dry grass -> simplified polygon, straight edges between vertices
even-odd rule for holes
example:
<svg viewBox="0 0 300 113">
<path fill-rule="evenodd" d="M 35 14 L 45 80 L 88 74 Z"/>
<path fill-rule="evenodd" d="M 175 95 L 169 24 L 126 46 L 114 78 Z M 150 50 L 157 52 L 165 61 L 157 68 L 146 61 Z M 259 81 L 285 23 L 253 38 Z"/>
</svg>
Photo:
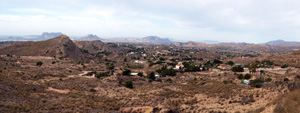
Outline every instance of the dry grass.
<svg viewBox="0 0 300 113">
<path fill-rule="evenodd" d="M 300 111 L 300 89 L 299 89 L 297 90 L 296 90 L 292 92 L 291 92 L 282 99 L 275 108 L 274 111 L 276 113 L 299 113 Z"/>
</svg>

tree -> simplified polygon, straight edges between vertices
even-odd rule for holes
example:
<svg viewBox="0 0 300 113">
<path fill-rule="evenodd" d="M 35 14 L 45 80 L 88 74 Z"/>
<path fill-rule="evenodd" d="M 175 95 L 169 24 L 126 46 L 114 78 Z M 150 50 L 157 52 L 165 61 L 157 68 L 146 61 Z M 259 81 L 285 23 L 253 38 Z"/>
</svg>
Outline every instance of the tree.
<svg viewBox="0 0 300 113">
<path fill-rule="evenodd" d="M 41 66 L 43 63 L 44 62 L 38 61 L 36 64 L 36 66 Z"/>
<path fill-rule="evenodd" d="M 236 66 L 231 69 L 233 72 L 243 72 L 245 70 L 240 66 Z"/>
<path fill-rule="evenodd" d="M 125 87 L 132 89 L 133 87 L 133 82 L 131 81 L 126 81 L 125 83 Z"/>
<path fill-rule="evenodd" d="M 281 68 L 287 68 L 289 66 L 286 64 L 284 65 L 282 65 Z"/>
<path fill-rule="evenodd" d="M 161 57 L 160 60 L 161 61 L 165 61 L 166 59 Z"/>
<path fill-rule="evenodd" d="M 240 80 L 244 78 L 243 74 L 239 74 L 238 76 L 238 80 L 239 78 Z"/>
<path fill-rule="evenodd" d="M 268 78 L 264 81 L 269 82 L 273 81 L 272 80 L 271 78 Z"/>
<path fill-rule="evenodd" d="M 99 78 L 107 76 L 109 76 L 109 72 L 98 72 L 100 73 L 96 74 L 96 77 Z"/>
<path fill-rule="evenodd" d="M 172 79 L 169 78 L 165 81 L 168 82 L 172 83 Z"/>
<path fill-rule="evenodd" d="M 154 80 L 155 80 L 155 73 L 152 71 L 149 75 L 149 79 Z"/>
<path fill-rule="evenodd" d="M 131 72 L 131 70 L 127 69 L 126 69 L 121 73 L 125 76 L 129 76 Z"/>
<path fill-rule="evenodd" d="M 143 72 L 139 72 L 138 75 L 138 76 L 143 77 L 143 75 L 144 77 Z"/>
<path fill-rule="evenodd" d="M 253 80 L 250 80 L 250 85 L 253 87 L 259 88 L 263 86 L 263 84 L 261 83 L 265 82 L 263 78 L 257 78 Z"/>
<path fill-rule="evenodd" d="M 234 62 L 230 61 L 229 61 L 225 64 L 230 65 L 232 65 L 230 66 L 234 65 Z"/>
<path fill-rule="evenodd" d="M 250 79 L 251 77 L 251 75 L 247 73 L 244 77 L 246 79 Z"/>
<path fill-rule="evenodd" d="M 91 91 L 89 92 L 95 92 L 97 91 L 93 88 L 89 90 Z"/>
<path fill-rule="evenodd" d="M 213 63 L 215 64 L 219 64 L 224 63 L 222 61 L 215 59 L 214 59 Z"/>
</svg>

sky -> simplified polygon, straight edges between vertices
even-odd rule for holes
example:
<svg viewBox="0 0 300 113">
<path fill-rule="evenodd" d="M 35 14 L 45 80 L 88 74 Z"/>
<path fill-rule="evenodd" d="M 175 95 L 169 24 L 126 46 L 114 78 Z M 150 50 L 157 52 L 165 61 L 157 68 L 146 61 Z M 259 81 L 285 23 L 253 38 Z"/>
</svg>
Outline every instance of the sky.
<svg viewBox="0 0 300 113">
<path fill-rule="evenodd" d="M 300 41 L 300 14 L 300 1 L 296 0 L 0 0 L 0 35 L 38 35 L 44 32 L 61 32 L 70 36 L 83 36 L 87 34 L 94 34 L 102 38 L 121 37 L 135 37 L 158 36 L 164 38 L 170 38 L 178 40 L 192 41 L 215 40 L 221 42 L 238 42 L 261 43 L 273 40 L 281 39 L 289 41 Z"/>
</svg>

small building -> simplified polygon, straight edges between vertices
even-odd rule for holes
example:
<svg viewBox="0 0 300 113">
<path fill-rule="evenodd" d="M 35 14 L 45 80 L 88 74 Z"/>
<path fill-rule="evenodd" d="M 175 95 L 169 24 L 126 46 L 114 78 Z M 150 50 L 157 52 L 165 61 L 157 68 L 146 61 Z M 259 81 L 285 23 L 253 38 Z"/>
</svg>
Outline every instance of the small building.
<svg viewBox="0 0 300 113">
<path fill-rule="evenodd" d="M 260 71 L 256 71 L 255 74 L 260 75 Z"/>
<path fill-rule="evenodd" d="M 115 72 L 112 74 L 116 76 L 117 75 L 122 75 L 122 73 L 116 72 Z"/>
<path fill-rule="evenodd" d="M 146 54 L 140 54 L 144 57 L 146 57 L 148 55 Z"/>
<path fill-rule="evenodd" d="M 1 55 L 1 57 L 5 57 L 7 55 Z"/>
<path fill-rule="evenodd" d="M 183 66 L 182 62 L 178 62 L 178 63 L 175 68 L 175 69 L 179 69 L 184 68 L 184 64 Z"/>
<path fill-rule="evenodd" d="M 174 68 L 172 67 L 174 66 L 170 65 L 167 64 L 166 66 L 168 70 Z"/>
<path fill-rule="evenodd" d="M 245 74 L 249 74 L 250 72 L 249 68 L 243 68 L 244 70 L 243 74 L 244 73 Z"/>
<path fill-rule="evenodd" d="M 134 63 L 136 63 L 143 64 L 147 62 L 145 61 L 137 60 L 136 59 Z"/>
<path fill-rule="evenodd" d="M 139 74 L 135 72 L 133 72 L 129 74 L 132 76 L 135 76 Z"/>
<path fill-rule="evenodd" d="M 94 73 L 93 72 L 92 77 L 96 77 L 96 74 Z"/>
<path fill-rule="evenodd" d="M 160 75 L 156 74 L 155 73 L 155 78 L 160 78 Z"/>
<path fill-rule="evenodd" d="M 273 66 L 273 70 L 280 70 L 281 68 L 281 66 Z"/>
<path fill-rule="evenodd" d="M 230 69 L 230 66 L 225 64 L 219 64 L 218 68 L 221 69 Z"/>
<path fill-rule="evenodd" d="M 243 84 L 249 84 L 249 80 L 244 80 L 240 83 Z"/>
</svg>

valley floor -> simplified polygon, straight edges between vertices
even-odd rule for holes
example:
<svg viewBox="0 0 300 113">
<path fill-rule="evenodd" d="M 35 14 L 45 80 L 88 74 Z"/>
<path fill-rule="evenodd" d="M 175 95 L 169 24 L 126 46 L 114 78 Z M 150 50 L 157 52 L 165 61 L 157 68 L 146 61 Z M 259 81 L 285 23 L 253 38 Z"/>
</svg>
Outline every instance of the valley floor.
<svg viewBox="0 0 300 113">
<path fill-rule="evenodd" d="M 61 61 L 52 65 L 53 58 L 35 57 L 37 58 L 27 57 L 22 57 L 19 59 L 1 59 L 0 88 L 0 108 L 2 112 L 160 112 L 164 113 L 173 112 L 239 112 L 273 112 L 276 106 L 276 100 L 289 92 L 289 82 L 284 82 L 279 85 L 274 82 L 267 83 L 261 88 L 255 88 L 245 84 L 240 84 L 242 81 L 237 79 L 233 72 L 215 71 L 194 72 L 179 74 L 178 77 L 165 77 L 160 81 L 149 81 L 146 77 L 132 76 L 111 76 L 98 78 L 85 75 L 92 70 L 81 69 L 82 65 L 67 61 Z M 127 81 L 133 81 L 133 89 L 124 87 Z M 284 72 L 293 75 L 300 71 L 296 69 L 288 72 Z M 41 66 L 36 66 L 34 62 L 41 61 L 45 63 Z M 282 72 L 265 72 L 272 76 Z M 236 79 L 230 83 L 225 83 L 224 80 Z M 273 81 L 283 79 L 275 77 Z"/>
</svg>

